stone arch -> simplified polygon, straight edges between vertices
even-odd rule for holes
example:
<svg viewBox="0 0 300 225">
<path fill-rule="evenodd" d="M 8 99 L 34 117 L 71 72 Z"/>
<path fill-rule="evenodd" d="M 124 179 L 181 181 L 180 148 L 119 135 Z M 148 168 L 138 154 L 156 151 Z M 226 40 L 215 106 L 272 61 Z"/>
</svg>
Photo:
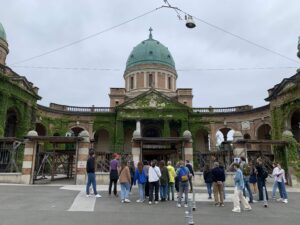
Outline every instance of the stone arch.
<svg viewBox="0 0 300 225">
<path fill-rule="evenodd" d="M 291 126 L 291 130 L 293 134 L 295 139 L 299 142 L 300 142 L 300 109 L 299 109 L 297 110 L 296 110 L 292 113 L 290 121 Z"/>
<path fill-rule="evenodd" d="M 6 115 L 5 127 L 4 134 L 5 137 L 15 137 L 17 132 L 19 119 L 20 119 L 19 114 L 16 108 L 14 107 L 12 107 L 8 109 Z"/>
<path fill-rule="evenodd" d="M 267 140 L 271 140 L 271 125 L 267 123 L 265 123 L 259 126 L 258 127 L 256 131 L 256 135 L 258 140 L 262 140 L 263 139 Z"/>
<path fill-rule="evenodd" d="M 201 153 L 208 152 L 209 150 L 209 135 L 207 130 L 203 129 L 200 129 L 195 133 L 195 137 L 193 137 L 193 141 L 195 142 L 194 147 L 195 145 L 195 151 L 198 152 L 203 152 Z"/>
<path fill-rule="evenodd" d="M 45 126 L 41 123 L 36 123 L 35 128 L 35 129 L 39 136 L 46 136 L 47 135 L 47 131 Z"/>
<path fill-rule="evenodd" d="M 94 148 L 96 152 L 110 152 L 110 138 L 109 131 L 107 129 L 101 128 L 97 130 L 94 135 L 94 142 L 95 140 Z"/>
<path fill-rule="evenodd" d="M 235 130 L 229 127 L 225 127 L 218 129 L 215 135 L 216 141 L 216 146 L 212 146 L 215 147 L 216 147 L 217 150 L 230 150 L 231 148 L 231 143 L 233 139 L 233 135 Z"/>
<path fill-rule="evenodd" d="M 72 136 L 76 136 L 75 137 L 79 136 L 80 132 L 81 132 L 86 129 L 82 128 L 84 127 L 78 126 L 73 126 L 75 127 L 71 127 L 70 130 L 72 132 Z"/>
</svg>

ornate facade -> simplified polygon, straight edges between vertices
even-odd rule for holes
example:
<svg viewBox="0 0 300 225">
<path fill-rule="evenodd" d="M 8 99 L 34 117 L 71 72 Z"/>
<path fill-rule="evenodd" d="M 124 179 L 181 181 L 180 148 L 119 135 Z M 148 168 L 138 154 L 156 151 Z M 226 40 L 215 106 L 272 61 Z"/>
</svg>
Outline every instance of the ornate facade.
<svg viewBox="0 0 300 225">
<path fill-rule="evenodd" d="M 268 90 L 269 96 L 265 99 L 268 103 L 264 106 L 256 108 L 248 105 L 223 108 L 197 108 L 193 106 L 193 100 L 192 88 L 177 88 L 177 73 L 174 60 L 168 48 L 152 37 L 151 30 L 148 39 L 143 41 L 134 48 L 128 58 L 123 76 L 124 80 L 124 88 L 111 88 L 109 95 L 110 99 L 110 107 L 86 107 L 70 106 L 51 103 L 49 107 L 36 104 L 41 98 L 38 94 L 38 89 L 23 76 L 16 73 L 5 64 L 6 57 L 9 51 L 4 29 L 0 23 L 0 137 L 16 136 L 22 138 L 30 129 L 35 129 L 39 136 L 64 136 L 68 134 L 76 136 L 80 132 L 84 130 L 89 132 L 92 147 L 98 152 L 108 153 L 117 152 L 132 154 L 137 159 L 177 159 L 182 157 L 193 160 L 193 155 L 221 150 L 231 146 L 227 134 L 232 130 L 242 132 L 245 139 L 281 139 L 282 132 L 287 129 L 293 132 L 295 138 L 300 142 L 300 71 Z M 217 133 L 223 135 L 222 144 L 217 140 Z"/>
</svg>

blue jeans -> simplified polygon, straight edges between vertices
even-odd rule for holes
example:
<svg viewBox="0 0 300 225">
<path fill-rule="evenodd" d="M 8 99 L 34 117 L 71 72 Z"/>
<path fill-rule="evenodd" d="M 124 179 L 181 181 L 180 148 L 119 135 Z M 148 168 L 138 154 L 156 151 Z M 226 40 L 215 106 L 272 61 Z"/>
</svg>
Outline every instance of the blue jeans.
<svg viewBox="0 0 300 225">
<path fill-rule="evenodd" d="M 265 178 L 259 177 L 257 177 L 257 183 L 259 194 L 259 201 L 263 201 L 264 200 L 263 197 L 263 187 L 267 188 L 266 187 L 265 182 Z M 266 200 L 268 200 L 268 194 L 267 189 L 265 189 L 266 191 Z"/>
<path fill-rule="evenodd" d="M 278 186 L 278 182 L 276 181 L 275 180 L 272 188 L 272 198 L 275 198 L 276 196 L 276 191 Z"/>
<path fill-rule="evenodd" d="M 208 194 L 211 199 L 212 189 L 212 183 L 206 183 L 207 189 Z"/>
<path fill-rule="evenodd" d="M 171 193 L 172 201 L 174 201 L 174 183 L 169 183 L 168 188 L 168 200 L 170 200 L 170 191 Z"/>
<path fill-rule="evenodd" d="M 253 202 L 253 197 L 251 189 L 249 184 L 249 180 L 247 177 L 245 180 L 244 178 L 244 182 L 245 188 L 243 190 L 243 194 L 246 198 L 246 190 L 248 191 L 249 197 L 249 201 L 252 202 Z"/>
<path fill-rule="evenodd" d="M 166 200 L 167 198 L 168 189 L 168 185 L 167 184 L 165 185 L 160 185 L 160 196 L 162 200 Z"/>
<path fill-rule="evenodd" d="M 278 183 L 278 185 L 280 196 L 282 199 L 288 199 L 287 193 L 286 190 L 284 181 L 280 182 L 276 182 Z"/>
<path fill-rule="evenodd" d="M 128 199 L 130 188 L 130 183 L 126 182 L 128 183 L 121 183 L 121 200 L 123 200 Z"/>
<path fill-rule="evenodd" d="M 138 183 L 139 197 L 140 201 L 144 201 L 145 197 L 145 188 L 146 184 L 142 184 Z"/>
<path fill-rule="evenodd" d="M 88 173 L 87 176 L 88 174 L 88 179 L 86 187 L 86 193 L 87 195 L 91 194 L 89 193 L 89 189 L 92 183 L 93 190 L 95 195 L 97 195 L 96 184 L 95 173 Z"/>
<path fill-rule="evenodd" d="M 178 204 L 181 204 L 182 196 L 183 193 L 185 193 L 185 204 L 189 203 L 188 202 L 188 195 L 189 183 L 187 182 L 179 182 L 179 191 L 178 200 Z"/>
</svg>

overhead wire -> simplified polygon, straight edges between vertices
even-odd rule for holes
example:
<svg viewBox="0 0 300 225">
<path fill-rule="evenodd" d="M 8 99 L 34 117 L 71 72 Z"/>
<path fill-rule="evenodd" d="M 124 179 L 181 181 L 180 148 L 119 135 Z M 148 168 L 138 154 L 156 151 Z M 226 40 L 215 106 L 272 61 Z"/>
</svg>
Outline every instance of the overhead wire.
<svg viewBox="0 0 300 225">
<path fill-rule="evenodd" d="M 177 69 L 178 72 L 185 72 L 206 71 L 231 71 L 252 70 L 268 70 L 289 69 L 297 69 L 297 67 L 293 66 L 271 66 L 267 67 L 238 67 L 218 68 L 191 68 L 187 69 L 183 68 L 181 69 Z M 15 68 L 34 69 L 57 70 L 62 70 L 83 71 L 122 71 L 122 69 L 116 68 L 110 68 L 90 67 L 68 67 L 48 66 L 11 66 Z"/>
<path fill-rule="evenodd" d="M 99 35 L 114 29 L 119 27 L 123 25 L 138 19 L 154 12 L 162 8 L 162 6 L 157 8 L 156 8 L 146 12 L 140 15 L 113 26 L 105 29 L 103 30 L 87 36 L 78 40 L 72 42 L 61 46 L 54 49 L 50 50 L 38 55 L 22 60 L 12 63 L 11 66 L 19 64 L 30 61 L 37 58 L 47 55 L 69 47 L 84 41 L 92 38 Z"/>
<path fill-rule="evenodd" d="M 178 11 L 185 14 L 186 15 L 190 15 L 195 19 L 207 25 L 225 33 L 241 40 L 259 48 L 264 49 L 264 50 L 281 57 L 293 62 L 295 62 L 299 65 L 299 62 L 278 52 L 263 46 L 259 44 L 245 38 L 241 36 L 226 30 L 205 20 L 192 15 L 180 9 L 181 8 L 171 6 L 169 2 L 165 0 L 165 5 L 159 7 L 146 12 L 140 15 L 116 25 L 95 33 L 87 36 L 78 40 L 72 42 L 61 46 L 38 55 L 22 60 L 10 64 L 10 66 L 12 66 L 33 60 L 34 59 L 50 54 L 69 47 L 89 39 L 114 29 L 128 23 L 145 16 L 154 12 L 162 8 L 167 8 L 174 9 L 177 14 L 178 18 L 181 19 L 180 15 L 179 15 Z"/>
</svg>

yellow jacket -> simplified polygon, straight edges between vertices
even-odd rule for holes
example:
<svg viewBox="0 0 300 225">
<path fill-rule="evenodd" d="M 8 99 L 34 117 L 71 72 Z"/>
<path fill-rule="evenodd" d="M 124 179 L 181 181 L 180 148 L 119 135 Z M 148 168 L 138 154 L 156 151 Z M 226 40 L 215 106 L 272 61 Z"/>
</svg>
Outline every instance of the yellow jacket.
<svg viewBox="0 0 300 225">
<path fill-rule="evenodd" d="M 167 167 L 169 174 L 169 183 L 174 183 L 175 182 L 175 178 L 176 174 L 174 167 L 172 165 L 168 165 Z"/>
</svg>

